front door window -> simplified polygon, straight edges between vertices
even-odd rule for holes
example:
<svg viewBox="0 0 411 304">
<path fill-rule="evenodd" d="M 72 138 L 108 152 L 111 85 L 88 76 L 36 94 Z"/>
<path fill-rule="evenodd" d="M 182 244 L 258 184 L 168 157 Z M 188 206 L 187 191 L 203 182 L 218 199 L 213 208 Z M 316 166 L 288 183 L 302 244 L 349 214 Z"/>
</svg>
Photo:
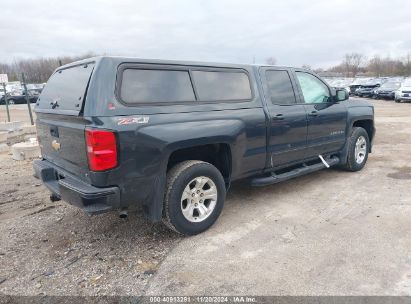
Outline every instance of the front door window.
<svg viewBox="0 0 411 304">
<path fill-rule="evenodd" d="M 297 78 L 299 82 L 304 98 L 304 102 L 308 104 L 317 103 L 322 103 L 330 101 L 330 93 L 328 87 L 321 81 L 316 77 L 310 74 L 303 72 L 296 72 Z"/>
</svg>

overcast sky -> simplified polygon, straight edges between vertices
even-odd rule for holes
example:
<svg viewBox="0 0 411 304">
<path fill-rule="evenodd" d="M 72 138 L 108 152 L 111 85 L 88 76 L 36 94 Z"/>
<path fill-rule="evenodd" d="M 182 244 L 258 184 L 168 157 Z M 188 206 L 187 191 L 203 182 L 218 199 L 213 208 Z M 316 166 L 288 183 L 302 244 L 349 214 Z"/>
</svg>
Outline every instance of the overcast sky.
<svg viewBox="0 0 411 304">
<path fill-rule="evenodd" d="M 308 64 L 314 67 L 328 67 L 339 62 L 346 52 L 359 52 L 369 56 L 376 54 L 395 56 L 402 56 L 411 51 L 411 0 L 287 0 L 283 1 L 197 0 L 142 1 L 130 0 L 83 0 L 57 1 L 35 0 L 2 0 L 0 12 L 0 62 L 10 62 L 14 59 L 47 56 L 78 55 L 90 52 L 98 54 L 121 55 L 148 58 L 187 59 L 192 60 L 252 63 L 254 57 L 256 63 L 264 62 L 267 57 L 276 57 L 277 64 L 297 66 Z"/>
</svg>

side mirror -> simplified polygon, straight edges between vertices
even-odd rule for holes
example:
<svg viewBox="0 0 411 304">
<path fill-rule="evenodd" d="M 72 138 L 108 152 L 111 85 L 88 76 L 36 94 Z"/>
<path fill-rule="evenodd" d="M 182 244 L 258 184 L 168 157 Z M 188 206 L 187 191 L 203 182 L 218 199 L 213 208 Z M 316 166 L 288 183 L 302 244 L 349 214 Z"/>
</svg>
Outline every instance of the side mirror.
<svg viewBox="0 0 411 304">
<path fill-rule="evenodd" d="M 347 91 L 344 89 L 337 89 L 336 92 L 336 101 L 344 101 L 349 99 L 349 95 Z"/>
</svg>

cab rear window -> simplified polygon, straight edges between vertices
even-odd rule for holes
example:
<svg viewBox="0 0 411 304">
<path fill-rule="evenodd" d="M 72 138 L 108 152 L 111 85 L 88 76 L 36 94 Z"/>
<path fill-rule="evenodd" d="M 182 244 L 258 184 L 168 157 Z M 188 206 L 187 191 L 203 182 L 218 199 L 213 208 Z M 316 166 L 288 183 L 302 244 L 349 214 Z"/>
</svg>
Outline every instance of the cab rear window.
<svg viewBox="0 0 411 304">
<path fill-rule="evenodd" d="M 89 80 L 94 68 L 94 63 L 89 63 L 58 70 L 50 77 L 50 78 L 44 88 L 37 102 L 36 108 L 43 112 L 71 114 L 72 115 L 78 115 L 82 108 Z"/>
</svg>

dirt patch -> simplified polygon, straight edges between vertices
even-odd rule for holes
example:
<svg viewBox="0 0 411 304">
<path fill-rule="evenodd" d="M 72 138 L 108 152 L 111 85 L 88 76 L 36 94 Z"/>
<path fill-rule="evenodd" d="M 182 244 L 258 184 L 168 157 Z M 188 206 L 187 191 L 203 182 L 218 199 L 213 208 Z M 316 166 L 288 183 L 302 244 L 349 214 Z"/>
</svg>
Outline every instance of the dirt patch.
<svg viewBox="0 0 411 304">
<path fill-rule="evenodd" d="M 387 174 L 387 176 L 391 178 L 404 180 L 407 179 L 411 179 L 411 167 L 403 167 L 399 168 L 396 168 L 398 172 Z"/>
</svg>

